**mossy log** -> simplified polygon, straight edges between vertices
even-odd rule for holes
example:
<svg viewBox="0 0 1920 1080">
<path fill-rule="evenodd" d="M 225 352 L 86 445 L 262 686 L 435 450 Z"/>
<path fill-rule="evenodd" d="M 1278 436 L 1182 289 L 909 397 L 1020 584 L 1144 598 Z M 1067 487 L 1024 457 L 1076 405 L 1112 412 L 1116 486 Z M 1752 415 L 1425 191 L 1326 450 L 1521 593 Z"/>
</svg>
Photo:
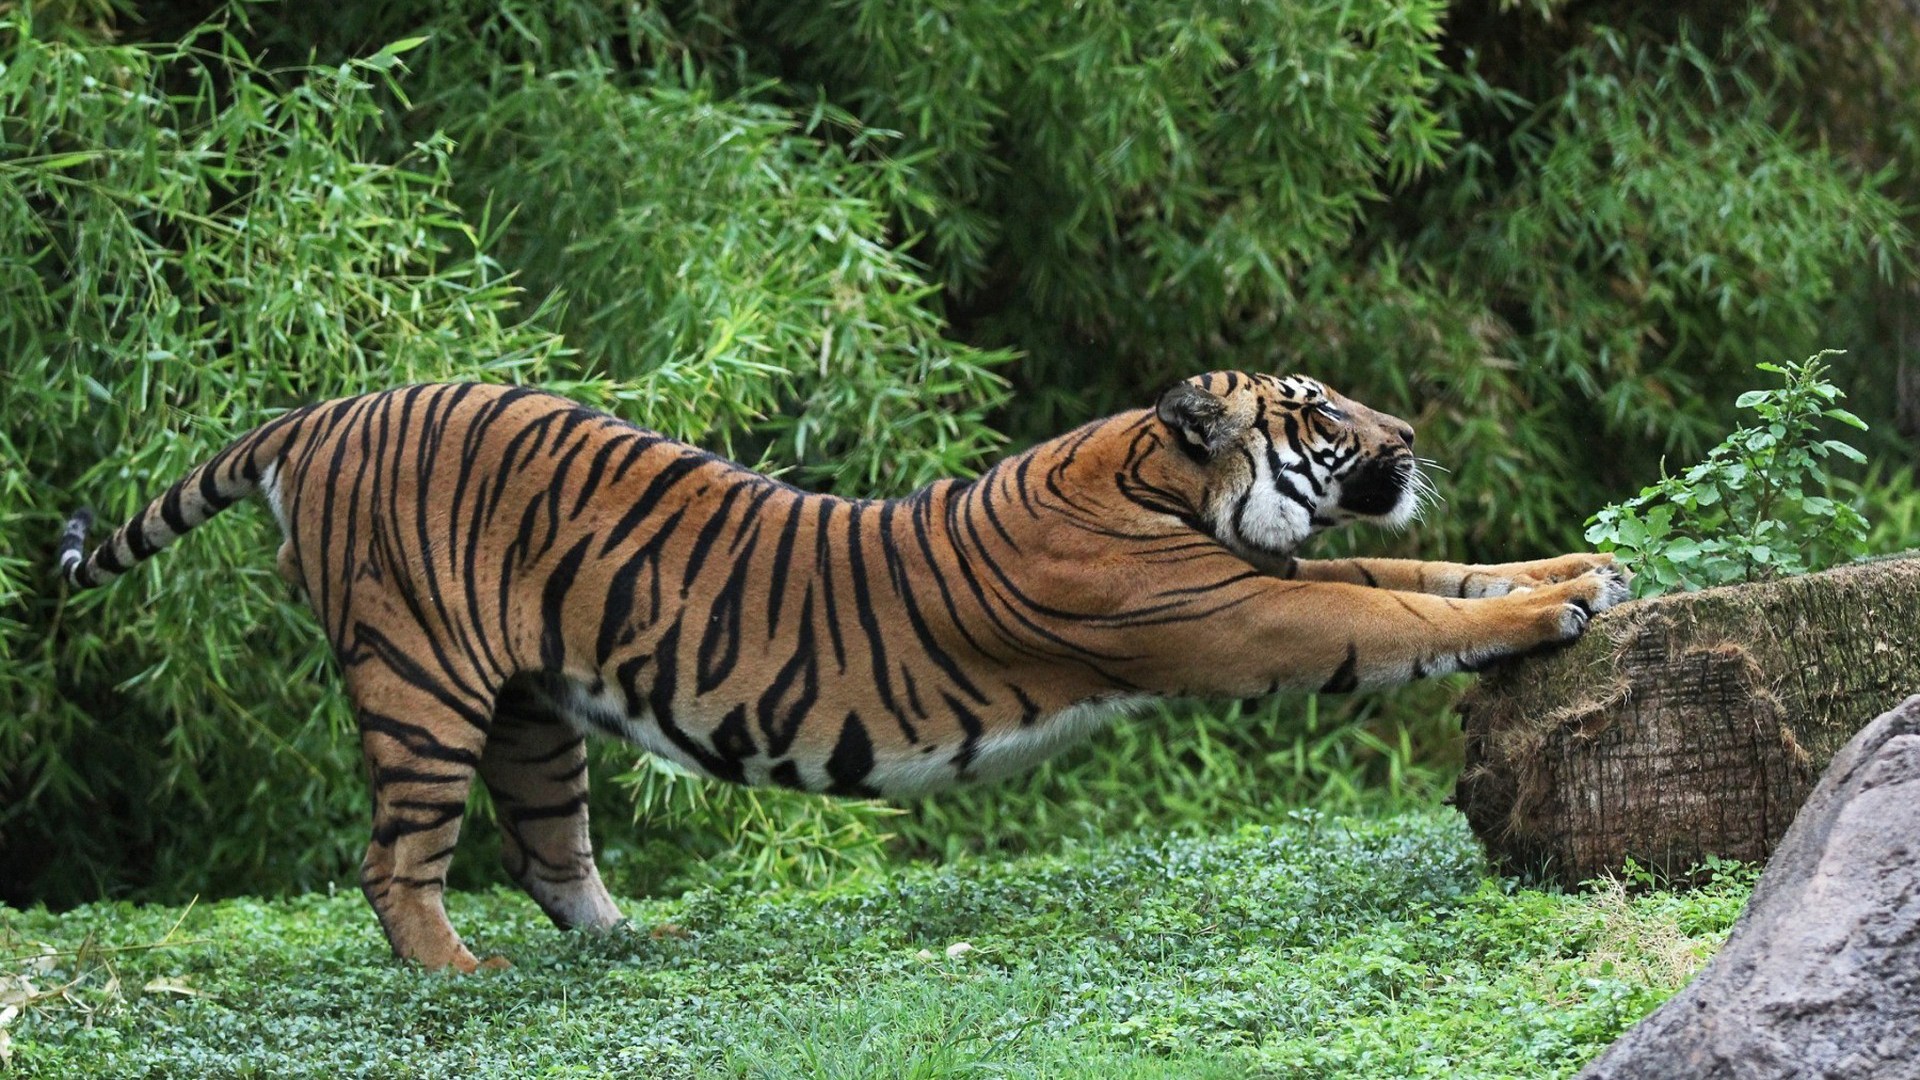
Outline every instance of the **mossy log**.
<svg viewBox="0 0 1920 1080">
<path fill-rule="evenodd" d="M 1898 558 L 1856 565 L 1813 575 L 1631 602 L 1597 617 L 1583 639 L 1561 652 L 1520 660 L 1487 673 L 1462 704 L 1467 760 L 1454 799 L 1500 869 L 1568 884 L 1622 871 L 1628 859 L 1675 880 L 1713 856 L 1756 862 L 1768 858 L 1833 755 L 1871 719 L 1920 688 L 1920 558 Z"/>
</svg>

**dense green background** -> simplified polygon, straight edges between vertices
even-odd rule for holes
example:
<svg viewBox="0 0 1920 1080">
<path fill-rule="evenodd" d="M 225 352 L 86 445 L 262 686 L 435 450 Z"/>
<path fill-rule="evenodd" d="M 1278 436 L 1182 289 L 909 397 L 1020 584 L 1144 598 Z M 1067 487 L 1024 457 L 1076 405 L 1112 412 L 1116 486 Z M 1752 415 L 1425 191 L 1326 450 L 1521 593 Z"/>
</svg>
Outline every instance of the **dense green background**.
<svg viewBox="0 0 1920 1080">
<path fill-rule="evenodd" d="M 355 0 L 284 5 L 71 0 L 0 7 L 0 776 L 0 899 L 11 903 L 290 890 L 350 877 L 365 838 L 357 753 L 314 626 L 273 577 L 268 515 L 238 510 L 108 591 L 67 598 L 47 571 L 62 516 L 81 500 L 123 515 L 230 438 L 290 404 L 433 376 L 540 381 L 820 487 L 894 494 L 1149 395 L 1169 378 L 1217 366 L 1308 371 L 1419 425 L 1423 449 L 1448 467 L 1446 511 L 1404 537 L 1354 537 L 1380 551 L 1505 559 L 1578 546 L 1585 517 L 1718 440 L 1754 364 L 1837 346 L 1877 464 L 1851 489 L 1886 547 L 1906 546 L 1916 507 L 1898 389 L 1913 340 L 1912 178 L 1920 175 L 1920 31 L 1901 0 L 1772 3 L 1377 0 L 1131 0 L 1127 2 Z M 597 809 L 617 890 L 663 890 L 735 874 L 806 880 L 899 854 L 1029 846 L 1076 832 L 1270 818 L 1299 800 L 1342 806 L 1425 799 L 1445 786 L 1453 726 L 1441 685 L 1365 699 L 1165 712 L 1036 777 L 891 813 L 879 807 L 710 788 L 603 751 Z"/>
</svg>

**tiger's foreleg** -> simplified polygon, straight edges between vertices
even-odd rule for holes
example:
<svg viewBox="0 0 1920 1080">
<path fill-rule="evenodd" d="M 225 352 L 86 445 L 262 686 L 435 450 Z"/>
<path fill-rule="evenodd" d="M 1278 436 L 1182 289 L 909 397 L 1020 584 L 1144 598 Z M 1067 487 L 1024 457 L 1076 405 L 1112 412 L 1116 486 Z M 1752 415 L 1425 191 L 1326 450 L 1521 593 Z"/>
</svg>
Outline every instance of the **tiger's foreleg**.
<svg viewBox="0 0 1920 1080">
<path fill-rule="evenodd" d="M 1289 689 L 1336 693 L 1476 669 L 1494 661 L 1574 639 L 1582 633 L 1591 614 L 1623 601 L 1628 593 L 1620 575 L 1605 571 L 1502 596 L 1466 600 L 1334 582 L 1291 582 L 1265 578 L 1241 583 L 1254 594 L 1215 617 L 1190 623 L 1175 647 L 1158 647 L 1136 681 L 1167 694 L 1247 697 Z"/>
<path fill-rule="evenodd" d="M 1574 579 L 1589 572 L 1611 572 L 1623 574 L 1610 553 L 1575 553 L 1548 559 L 1510 563 L 1478 565 L 1404 559 L 1360 558 L 1337 560 L 1297 560 L 1279 576 L 1301 581 L 1338 582 L 1393 590 L 1463 598 L 1501 597 L 1518 589 L 1529 589 Z"/>
<path fill-rule="evenodd" d="M 582 735 L 570 726 L 534 691 L 510 685 L 497 704 L 480 769 L 494 802 L 503 838 L 502 862 L 507 870 L 559 928 L 608 929 L 624 920 L 598 875 L 589 833 L 587 754 Z"/>
</svg>

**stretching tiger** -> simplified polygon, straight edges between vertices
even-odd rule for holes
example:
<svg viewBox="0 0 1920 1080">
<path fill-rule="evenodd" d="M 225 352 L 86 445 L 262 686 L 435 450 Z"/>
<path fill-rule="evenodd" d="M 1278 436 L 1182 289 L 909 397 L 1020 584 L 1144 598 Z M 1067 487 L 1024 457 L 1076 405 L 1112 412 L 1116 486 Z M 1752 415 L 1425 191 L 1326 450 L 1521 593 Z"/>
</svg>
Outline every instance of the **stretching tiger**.
<svg viewBox="0 0 1920 1080">
<path fill-rule="evenodd" d="M 1224 372 L 1176 383 L 1156 405 L 1101 420 L 1002 461 L 974 482 L 942 481 L 904 499 L 868 502 L 806 493 L 699 450 L 538 390 L 472 384 L 415 386 L 307 406 L 263 425 L 194 470 L 89 554 L 83 552 L 91 515 L 76 513 L 59 545 L 60 570 L 73 587 L 99 586 L 245 496 L 262 492 L 284 532 L 279 571 L 306 594 L 334 649 L 358 720 L 374 805 L 361 883 L 396 954 L 431 968 L 480 966 L 443 913 L 443 882 L 475 774 L 497 804 L 507 868 L 559 927 L 608 928 L 622 918 L 599 878 L 588 836 L 585 733 L 610 733 L 712 778 L 852 795 L 905 795 L 1021 770 L 1083 737 L 1127 702 L 1166 695 L 1253 696 L 1286 688 L 1336 693 L 1449 673 L 1577 637 L 1590 616 L 1627 595 L 1610 556 L 1584 554 L 1490 567 L 1400 560 L 1304 561 L 1293 553 L 1314 532 L 1356 519 L 1403 526 L 1429 489 L 1412 451 L 1412 428 L 1307 378 Z"/>
</svg>

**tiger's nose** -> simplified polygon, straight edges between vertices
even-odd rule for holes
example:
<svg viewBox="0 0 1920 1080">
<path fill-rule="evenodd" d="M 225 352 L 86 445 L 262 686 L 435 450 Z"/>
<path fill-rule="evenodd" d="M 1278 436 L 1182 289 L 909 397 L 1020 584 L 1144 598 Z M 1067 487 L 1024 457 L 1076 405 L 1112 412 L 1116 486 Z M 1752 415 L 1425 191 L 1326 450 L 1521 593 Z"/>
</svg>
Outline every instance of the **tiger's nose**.
<svg viewBox="0 0 1920 1080">
<path fill-rule="evenodd" d="M 1408 449 L 1412 448 L 1415 442 L 1415 432 L 1411 425 L 1398 421 L 1393 430 Z"/>
</svg>

